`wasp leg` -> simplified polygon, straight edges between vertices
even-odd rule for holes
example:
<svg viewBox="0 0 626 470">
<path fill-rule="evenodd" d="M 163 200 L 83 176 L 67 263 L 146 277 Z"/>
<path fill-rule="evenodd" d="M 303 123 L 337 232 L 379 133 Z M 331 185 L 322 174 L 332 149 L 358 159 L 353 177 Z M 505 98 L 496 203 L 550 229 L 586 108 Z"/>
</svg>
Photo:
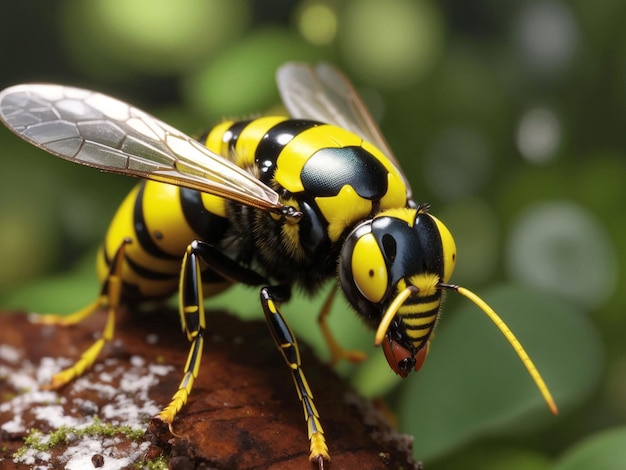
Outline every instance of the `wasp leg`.
<svg viewBox="0 0 626 470">
<path fill-rule="evenodd" d="M 345 349 L 338 343 L 327 322 L 328 317 L 337 289 L 336 283 L 331 290 L 318 316 L 318 323 L 331 354 L 331 364 L 334 365 L 341 359 L 345 359 L 351 362 L 356 363 L 361 362 L 367 358 L 366 354 L 364 352 L 357 350 L 349 350 Z"/>
<path fill-rule="evenodd" d="M 63 326 L 70 326 L 76 324 L 89 317 L 104 305 L 103 299 L 101 294 L 95 301 L 76 312 L 68 315 L 52 314 L 43 314 L 32 317 L 32 322 L 40 324 Z"/>
<path fill-rule="evenodd" d="M 204 336 L 206 327 L 205 312 L 203 304 L 203 296 L 200 264 L 195 242 L 188 246 L 182 264 L 179 288 L 179 311 L 183 329 L 191 345 L 182 380 L 169 405 L 162 410 L 158 415 L 161 420 L 169 425 L 171 432 L 173 421 L 186 402 L 191 392 L 194 382 L 198 375 L 204 342 Z"/>
<path fill-rule="evenodd" d="M 301 367 L 300 354 L 296 339 L 293 333 L 278 308 L 277 302 L 285 300 L 289 295 L 285 296 L 280 287 L 263 287 L 260 292 L 261 301 L 268 326 L 275 342 L 285 361 L 291 370 L 294 383 L 303 406 L 310 444 L 310 452 L 309 461 L 317 463 L 319 468 L 323 468 L 323 461 L 331 461 L 318 413 L 313 401 L 313 395 Z"/>
<path fill-rule="evenodd" d="M 62 325 L 71 325 L 83 320 L 102 307 L 108 307 L 108 313 L 105 327 L 100 338 L 87 349 L 81 356 L 79 360 L 70 367 L 61 371 L 53 376 L 50 383 L 42 388 L 49 389 L 58 389 L 77 377 L 81 376 L 85 370 L 92 366 L 106 343 L 110 342 L 114 338 L 115 316 L 120 303 L 122 285 L 121 276 L 122 262 L 124 258 L 125 247 L 130 242 L 125 239 L 116 252 L 111 262 L 107 276 L 103 284 L 99 298 L 94 302 L 83 309 L 71 315 L 67 319 L 56 321 L 50 320 L 60 318 L 51 314 L 43 317 L 43 323 L 54 323 Z"/>
<path fill-rule="evenodd" d="M 206 324 L 203 297 L 200 260 L 209 265 L 210 269 L 223 277 L 232 281 L 253 285 L 257 285 L 267 281 L 257 273 L 242 266 L 222 253 L 210 244 L 197 240 L 188 245 L 182 264 L 179 288 L 179 309 L 182 326 L 191 345 L 182 380 L 170 403 L 157 415 L 161 420 L 169 425 L 171 432 L 173 421 L 178 413 L 186 403 L 191 392 L 194 382 L 198 375 L 203 347 Z"/>
</svg>

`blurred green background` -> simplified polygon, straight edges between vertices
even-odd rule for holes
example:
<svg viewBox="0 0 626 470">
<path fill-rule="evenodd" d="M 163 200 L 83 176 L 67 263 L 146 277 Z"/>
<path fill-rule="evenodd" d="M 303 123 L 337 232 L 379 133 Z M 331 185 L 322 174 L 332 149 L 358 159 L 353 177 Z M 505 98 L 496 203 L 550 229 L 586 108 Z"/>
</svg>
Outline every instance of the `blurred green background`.
<svg viewBox="0 0 626 470">
<path fill-rule="evenodd" d="M 496 309 L 522 341 L 555 395 L 561 414 L 552 418 L 514 352 L 484 315 L 468 301 L 451 294 L 423 371 L 403 381 L 391 374 L 381 353 L 372 349 L 373 336 L 340 301 L 333 308 L 332 325 L 344 345 L 367 350 L 371 359 L 357 367 L 343 363 L 338 369 L 365 395 L 384 398 L 397 417 L 401 431 L 415 436 L 415 455 L 430 469 L 626 469 L 626 279 L 620 275 L 626 259 L 626 168 L 623 124 L 626 120 L 626 3 L 618 0 L 526 1 L 398 0 L 306 1 L 198 0 L 66 0 L 54 2 L 30 1 L 4 3 L 0 33 L 0 86 L 29 81 L 48 81 L 93 88 L 131 102 L 192 135 L 227 117 L 246 117 L 281 109 L 273 78 L 276 67 L 286 60 L 329 61 L 343 69 L 361 91 L 412 182 L 417 202 L 430 201 L 433 211 L 455 234 L 460 258 L 452 281 L 476 291 Z M 98 289 L 92 257 L 114 211 L 134 180 L 69 164 L 30 147 L 2 128 L 0 132 L 0 307 L 66 313 L 92 300 Z M 327 357 L 315 320 L 323 295 L 311 302 L 298 296 L 283 309 L 298 334 Z M 237 288 L 209 302 L 245 317 L 260 317 L 256 291 Z"/>
</svg>

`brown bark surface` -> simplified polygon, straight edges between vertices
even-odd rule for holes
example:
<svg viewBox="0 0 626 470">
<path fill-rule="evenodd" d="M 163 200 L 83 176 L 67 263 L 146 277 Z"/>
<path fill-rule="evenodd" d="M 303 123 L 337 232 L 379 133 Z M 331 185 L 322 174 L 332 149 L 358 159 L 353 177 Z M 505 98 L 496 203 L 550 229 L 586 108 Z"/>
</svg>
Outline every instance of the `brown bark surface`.
<svg viewBox="0 0 626 470">
<path fill-rule="evenodd" d="M 224 313 L 208 312 L 210 325 L 199 375 L 189 400 L 174 422 L 175 437 L 149 419 L 169 402 L 179 383 L 189 348 L 174 311 L 163 309 L 148 313 L 119 315 L 115 341 L 104 349 L 96 366 L 80 378 L 56 392 L 41 392 L 36 385 L 44 385 L 54 369 L 70 363 L 46 358 L 65 358 L 74 361 L 91 344 L 103 325 L 104 315 L 97 314 L 81 324 L 69 327 L 44 326 L 31 323 L 25 314 L 0 315 L 0 468 L 30 468 L 38 464 L 45 468 L 133 468 L 135 462 L 161 455 L 171 468 L 242 469 L 311 469 L 308 459 L 308 442 L 302 409 L 288 370 L 262 322 L 244 322 Z M 371 403 L 359 397 L 326 365 L 317 360 L 305 345 L 300 344 L 304 369 L 313 392 L 331 454 L 330 469 L 418 469 L 411 457 L 411 439 L 394 432 Z M 23 446 L 27 430 L 34 428 L 45 434 L 55 431 L 62 424 L 68 429 L 67 437 L 50 449 L 28 451 L 16 462 L 12 454 Z M 122 432 L 99 433 L 79 431 L 94 422 L 131 427 L 148 433 L 139 437 L 129 437 Z"/>
</svg>

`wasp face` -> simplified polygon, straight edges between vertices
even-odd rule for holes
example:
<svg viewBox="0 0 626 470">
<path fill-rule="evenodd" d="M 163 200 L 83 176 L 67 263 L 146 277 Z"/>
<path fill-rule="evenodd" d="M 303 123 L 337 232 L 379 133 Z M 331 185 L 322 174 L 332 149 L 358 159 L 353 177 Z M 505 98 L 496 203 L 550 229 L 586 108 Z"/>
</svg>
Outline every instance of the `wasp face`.
<svg viewBox="0 0 626 470">
<path fill-rule="evenodd" d="M 428 213 L 425 205 L 414 208 L 388 210 L 356 227 L 347 237 L 340 260 L 339 271 L 342 288 L 349 301 L 357 311 L 377 332 L 376 343 L 381 344 L 390 367 L 400 376 L 405 377 L 409 372 L 420 368 L 426 356 L 428 341 L 437 320 L 441 304 L 442 291 L 439 285 L 448 281 L 454 268 L 456 253 L 454 241 L 448 229 L 437 219 Z"/>
</svg>

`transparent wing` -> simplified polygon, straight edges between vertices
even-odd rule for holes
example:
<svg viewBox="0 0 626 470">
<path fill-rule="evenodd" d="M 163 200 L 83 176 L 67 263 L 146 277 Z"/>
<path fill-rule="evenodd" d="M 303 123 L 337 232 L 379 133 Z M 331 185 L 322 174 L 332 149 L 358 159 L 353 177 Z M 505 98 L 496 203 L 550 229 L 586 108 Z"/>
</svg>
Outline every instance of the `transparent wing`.
<svg viewBox="0 0 626 470">
<path fill-rule="evenodd" d="M 155 180 L 221 196 L 246 205 L 274 211 L 285 210 L 276 193 L 251 175 L 219 155 L 212 152 L 198 142 L 156 118 L 126 103 L 96 92 L 65 86 L 46 84 L 27 84 L 10 87 L 0 92 L 0 120 L 19 137 L 52 154 L 70 161 L 107 171 Z"/>
<path fill-rule="evenodd" d="M 411 199 L 411 191 L 409 182 L 402 170 L 398 161 L 375 121 L 366 107 L 362 99 L 346 76 L 336 68 L 328 64 L 322 63 L 314 68 L 307 64 L 294 62 L 289 62 L 279 68 L 277 74 L 277 84 L 283 102 L 292 117 L 296 118 L 317 120 L 323 122 L 336 125 L 352 132 L 379 148 L 394 164 L 402 176 L 407 188 L 407 197 Z"/>
</svg>

